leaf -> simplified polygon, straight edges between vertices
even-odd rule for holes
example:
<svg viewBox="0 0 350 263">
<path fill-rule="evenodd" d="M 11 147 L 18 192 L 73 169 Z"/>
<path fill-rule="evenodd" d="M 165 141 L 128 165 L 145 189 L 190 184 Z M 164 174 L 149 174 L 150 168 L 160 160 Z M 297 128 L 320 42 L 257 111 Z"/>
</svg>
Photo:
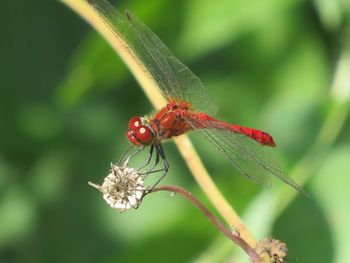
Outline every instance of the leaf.
<svg viewBox="0 0 350 263">
<path fill-rule="evenodd" d="M 271 133 L 275 135 L 277 143 L 283 147 L 288 148 L 290 152 L 297 154 L 299 159 L 300 151 L 306 149 L 313 140 L 315 132 L 319 128 L 318 119 L 314 117 L 317 112 L 317 108 L 327 92 L 331 78 L 326 53 L 317 36 L 307 31 L 300 30 L 300 36 L 295 42 L 292 49 L 284 61 L 280 63 L 279 69 L 274 70 L 273 85 L 277 92 L 275 96 L 271 98 L 265 112 L 265 117 L 271 128 Z"/>
<path fill-rule="evenodd" d="M 350 228 L 349 224 L 350 220 L 350 208 L 349 210 L 350 198 L 349 192 L 350 180 L 349 174 L 350 168 L 350 145 L 348 144 L 334 149 L 322 166 L 318 175 L 311 181 L 311 186 L 315 196 L 319 202 L 328 220 L 328 223 L 333 232 L 335 247 L 334 263 L 340 263 L 347 262 L 350 257 L 350 252 L 349 248 L 350 240 Z"/>
<path fill-rule="evenodd" d="M 56 99 L 61 106 L 66 107 L 75 105 L 96 83 L 103 84 L 111 84 L 115 85 L 122 82 L 127 77 L 127 69 L 123 66 L 121 62 L 114 54 L 111 48 L 104 42 L 103 42 L 95 34 L 89 36 L 82 44 L 74 54 L 66 77 L 62 81 L 58 87 L 56 93 Z"/>
<path fill-rule="evenodd" d="M 20 187 L 15 186 L 7 189 L 6 191 L 2 192 L 2 197 L 0 201 L 0 247 L 14 243 L 18 240 L 22 238 L 29 233 L 34 225 L 35 219 L 36 219 L 35 208 L 33 201 L 25 192 L 25 190 Z"/>
<path fill-rule="evenodd" d="M 286 1 L 270 0 L 236 1 L 219 0 L 214 3 L 211 1 L 196 0 L 188 2 L 188 6 L 186 11 L 184 23 L 184 30 L 180 45 L 182 49 L 187 51 L 187 55 L 193 57 L 206 53 L 211 50 L 218 48 L 231 41 L 239 36 L 248 32 L 261 30 L 264 26 L 277 18 L 281 18 L 289 12 L 291 8 L 300 2 L 300 0 L 290 0 Z"/>
<path fill-rule="evenodd" d="M 318 12 L 321 19 L 321 21 L 326 28 L 330 30 L 334 30 L 338 29 L 341 25 L 344 18 L 346 14 L 347 11 L 349 16 L 350 12 L 349 4 L 345 2 L 348 0 L 331 0 L 333 1 L 325 0 L 315 0 L 313 2 Z"/>
</svg>

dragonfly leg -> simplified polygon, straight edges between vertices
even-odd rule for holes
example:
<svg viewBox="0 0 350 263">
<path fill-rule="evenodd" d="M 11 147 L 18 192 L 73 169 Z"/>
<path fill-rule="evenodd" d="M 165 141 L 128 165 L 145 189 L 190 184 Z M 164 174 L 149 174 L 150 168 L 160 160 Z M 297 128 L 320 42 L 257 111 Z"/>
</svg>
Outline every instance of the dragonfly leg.
<svg viewBox="0 0 350 263">
<path fill-rule="evenodd" d="M 149 191 L 152 191 L 153 188 L 158 185 L 167 174 L 170 166 L 165 156 L 163 147 L 160 144 L 155 146 L 156 148 L 157 153 L 158 157 L 160 156 L 163 162 L 163 168 L 156 170 L 152 171 L 152 173 L 159 172 L 163 171 L 163 174 L 161 176 L 151 188 Z"/>
<path fill-rule="evenodd" d="M 119 162 L 119 163 L 125 165 L 123 164 L 127 164 L 132 157 L 143 150 L 145 147 L 143 146 L 139 147 L 133 152 L 128 155 L 127 155 L 131 150 L 132 148 L 133 150 L 134 146 L 132 146 L 127 149 L 127 150 L 123 155 L 120 161 Z"/>
<path fill-rule="evenodd" d="M 156 152 L 156 158 L 155 162 L 149 170 L 147 171 L 139 174 L 144 175 L 155 173 L 159 172 L 164 171 L 168 172 L 169 168 L 169 164 L 166 158 L 165 157 L 164 151 L 162 147 L 163 146 L 155 146 Z M 159 169 L 154 170 L 155 166 L 156 167 L 160 160 L 160 158 L 162 159 L 164 167 Z"/>
<path fill-rule="evenodd" d="M 152 164 L 152 166 L 146 171 L 142 173 L 139 174 L 141 175 L 145 175 L 147 176 L 149 174 L 158 172 L 161 170 L 154 170 L 155 168 L 158 164 L 160 159 L 158 151 L 156 147 L 155 146 L 156 150 L 156 156 L 154 164 Z"/>
<path fill-rule="evenodd" d="M 143 169 L 149 165 L 153 156 L 154 146 L 155 145 L 151 145 L 149 153 L 147 158 L 145 164 L 141 166 L 141 167 L 136 170 L 139 171 Z"/>
<path fill-rule="evenodd" d="M 124 160 L 127 155 L 135 146 L 133 145 L 131 145 L 124 153 L 120 159 L 118 163 L 124 163 Z"/>
</svg>

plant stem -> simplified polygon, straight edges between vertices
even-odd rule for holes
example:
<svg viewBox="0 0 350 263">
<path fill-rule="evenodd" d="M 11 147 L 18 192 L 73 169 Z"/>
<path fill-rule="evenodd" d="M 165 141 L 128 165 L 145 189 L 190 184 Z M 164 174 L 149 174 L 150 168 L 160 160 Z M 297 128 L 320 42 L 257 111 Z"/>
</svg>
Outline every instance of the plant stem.
<svg viewBox="0 0 350 263">
<path fill-rule="evenodd" d="M 176 193 L 179 194 L 185 198 L 198 208 L 217 228 L 217 229 L 245 251 L 254 263 L 260 262 L 264 262 L 262 260 L 252 247 L 241 237 L 239 231 L 231 231 L 203 205 L 200 201 L 189 192 L 181 187 L 168 185 L 163 185 L 154 188 L 149 192 L 147 194 L 159 191 L 168 191 L 172 193 Z"/>
<path fill-rule="evenodd" d="M 235 228 L 239 232 L 241 236 L 250 246 L 255 247 L 256 245 L 256 241 L 244 224 L 233 208 L 218 189 L 208 173 L 201 160 L 188 137 L 189 136 L 181 136 L 174 139 L 180 151 L 194 177 L 208 198 L 228 224 Z"/>
<path fill-rule="evenodd" d="M 108 42 L 120 56 L 132 73 L 155 108 L 158 109 L 162 108 L 166 103 L 158 88 L 156 83 L 142 63 L 136 56 L 121 37 L 113 33 L 93 10 L 85 0 L 60 0 L 72 9 L 94 27 Z M 235 211 L 230 205 L 218 189 L 210 177 L 188 137 L 184 135 L 175 139 L 176 144 L 190 169 L 197 182 L 213 205 L 228 224 L 234 227 L 240 234 L 243 239 L 252 247 L 256 247 L 256 240 L 247 229 L 244 224 Z"/>
</svg>

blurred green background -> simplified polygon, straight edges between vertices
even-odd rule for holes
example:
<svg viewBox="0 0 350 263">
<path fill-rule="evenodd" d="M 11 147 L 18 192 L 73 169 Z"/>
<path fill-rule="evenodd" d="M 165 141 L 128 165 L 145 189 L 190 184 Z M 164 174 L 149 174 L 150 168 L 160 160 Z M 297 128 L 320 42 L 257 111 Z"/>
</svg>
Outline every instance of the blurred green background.
<svg viewBox="0 0 350 263">
<path fill-rule="evenodd" d="M 139 209 L 120 214 L 108 207 L 98 192 L 87 185 L 87 181 L 102 182 L 111 161 L 116 161 L 128 146 L 124 133 L 129 118 L 153 111 L 150 104 L 126 67 L 103 39 L 84 21 L 60 2 L 41 0 L 3 1 L 0 19 L 1 36 L 0 113 L 0 262 L 248 262 L 247 258 L 218 232 L 195 208 L 181 198 L 159 193 L 147 197 Z M 250 0 L 195 0 L 179 1 L 149 0 L 124 0 L 117 3 L 118 10 L 129 9 L 150 27 L 176 55 L 201 78 L 220 110 L 217 117 L 224 120 L 269 131 L 280 146 L 275 151 L 285 170 L 299 182 L 307 181 L 306 188 L 312 198 L 299 196 L 291 200 L 294 191 L 276 180 L 271 190 L 262 189 L 239 175 L 224 158 L 194 135 L 193 139 L 206 166 L 225 196 L 244 218 L 258 240 L 270 235 L 287 243 L 290 262 L 346 263 L 350 257 L 350 214 L 348 189 L 350 185 L 350 122 L 348 117 L 350 90 L 350 5 L 348 0 Z M 164 182 L 183 186 L 190 190 L 214 211 L 191 176 L 172 142 L 164 145 L 172 169 Z"/>
</svg>

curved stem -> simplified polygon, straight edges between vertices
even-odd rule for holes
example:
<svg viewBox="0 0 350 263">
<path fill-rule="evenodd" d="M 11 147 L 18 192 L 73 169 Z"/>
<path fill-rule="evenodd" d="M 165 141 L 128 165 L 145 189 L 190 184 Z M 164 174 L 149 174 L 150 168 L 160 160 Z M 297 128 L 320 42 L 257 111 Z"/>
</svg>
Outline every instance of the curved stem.
<svg viewBox="0 0 350 263">
<path fill-rule="evenodd" d="M 153 188 L 147 194 L 159 191 L 168 191 L 172 193 L 176 193 L 179 194 L 185 198 L 198 208 L 217 228 L 217 229 L 236 244 L 242 248 L 251 259 L 254 262 L 262 262 L 262 260 L 252 247 L 243 239 L 238 231 L 231 231 L 216 217 L 195 197 L 191 193 L 184 189 L 180 187 L 168 185 L 164 185 Z"/>
<path fill-rule="evenodd" d="M 200 158 L 188 137 L 189 136 L 181 136 L 174 139 L 181 154 L 185 160 L 192 174 L 203 191 L 214 206 L 227 223 L 235 228 L 239 232 L 241 236 L 250 246 L 255 247 L 256 245 L 256 240 L 248 230 L 243 222 L 233 208 L 228 202 L 219 190 L 211 178 L 203 164 Z"/>
<path fill-rule="evenodd" d="M 135 55 L 122 38 L 112 33 L 105 23 L 103 23 L 99 16 L 91 9 L 85 0 L 60 0 L 76 12 L 88 22 L 103 36 L 119 55 L 128 67 L 137 80 L 149 99 L 156 109 L 162 108 L 165 104 L 165 100 L 157 87 L 157 83 L 150 77 L 149 73 L 140 60 Z M 178 147 L 187 164 L 196 180 L 209 199 L 227 223 L 239 231 L 242 238 L 252 247 L 256 247 L 256 240 L 247 229 L 242 221 L 218 189 L 210 177 L 193 146 L 187 136 L 181 136 L 175 140 Z"/>
</svg>

